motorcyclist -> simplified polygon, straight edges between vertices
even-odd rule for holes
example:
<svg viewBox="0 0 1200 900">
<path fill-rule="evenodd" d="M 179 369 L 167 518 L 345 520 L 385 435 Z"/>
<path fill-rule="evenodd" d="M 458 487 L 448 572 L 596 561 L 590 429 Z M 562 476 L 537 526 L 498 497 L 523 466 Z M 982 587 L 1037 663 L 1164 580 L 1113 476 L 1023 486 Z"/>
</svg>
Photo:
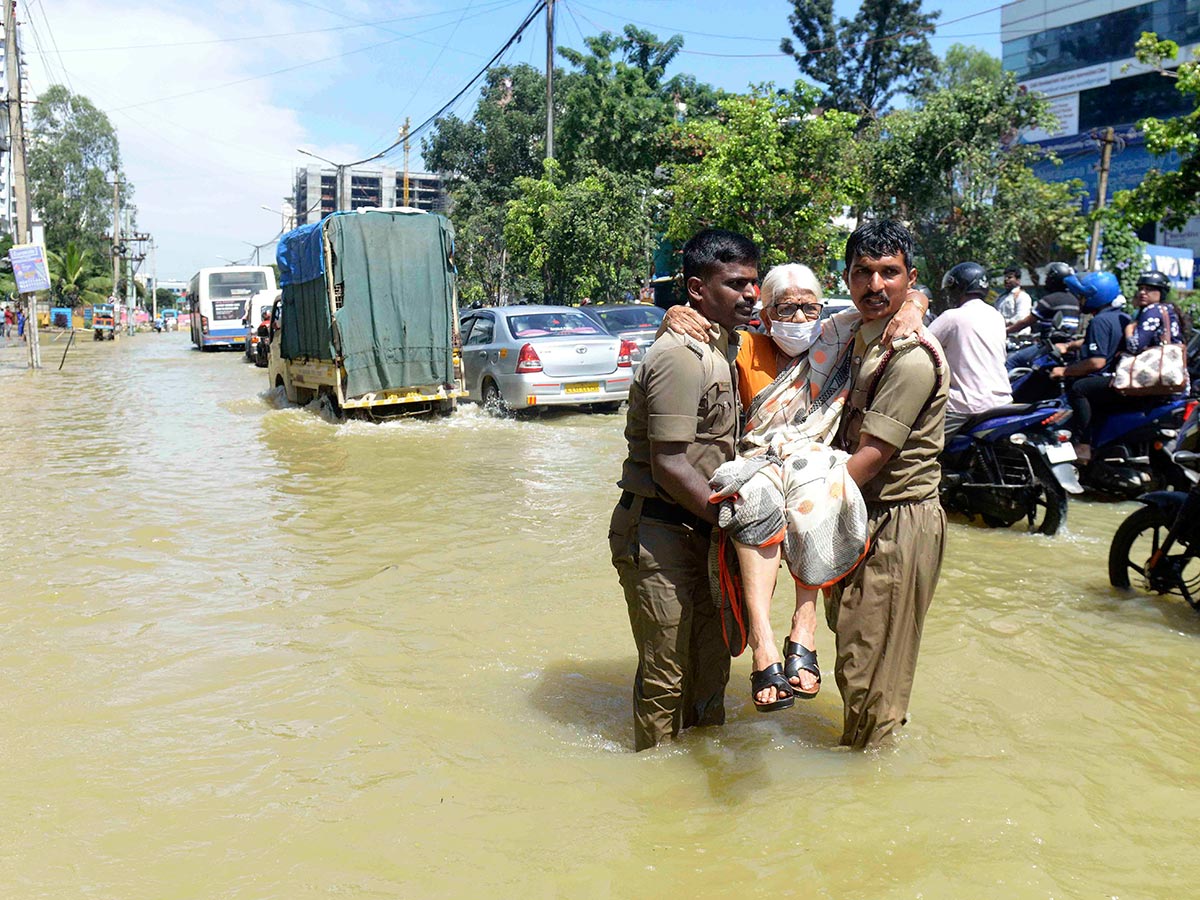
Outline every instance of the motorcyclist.
<svg viewBox="0 0 1200 900">
<path fill-rule="evenodd" d="M 951 376 L 946 412 L 945 437 L 947 442 L 971 415 L 1011 403 L 1012 397 L 1005 367 L 1006 327 L 1002 315 L 984 299 L 988 293 L 988 277 L 983 265 L 970 261 L 957 264 L 947 272 L 942 281 L 942 290 L 951 307 L 937 317 L 929 327 L 929 331 L 942 345 Z"/>
<path fill-rule="evenodd" d="M 1123 348 L 1125 330 L 1131 319 L 1121 308 L 1123 299 L 1117 278 L 1111 273 L 1102 271 L 1087 274 L 1082 278 L 1072 275 L 1064 278 L 1064 285 L 1079 296 L 1082 310 L 1093 315 L 1083 339 L 1078 360 L 1067 365 L 1052 368 L 1049 374 L 1052 379 L 1065 379 L 1069 382 L 1068 399 L 1073 411 L 1071 422 L 1077 455 L 1081 462 L 1089 462 L 1091 455 L 1091 423 L 1096 415 L 1108 412 L 1124 404 L 1126 400 L 1111 387 L 1112 374 L 1118 355 Z"/>
<path fill-rule="evenodd" d="M 1041 337 L 1048 337 L 1055 332 L 1073 334 L 1078 330 L 1080 315 L 1080 304 L 1078 298 L 1066 287 L 1066 279 L 1074 276 L 1074 269 L 1065 262 L 1051 262 L 1047 268 L 1044 281 L 1048 292 L 1035 304 L 1031 313 L 1007 326 L 1007 334 L 1015 334 L 1032 325 Z M 1036 343 L 1017 351 L 1009 356 L 1006 365 L 1008 370 L 1028 365 L 1044 351 Z"/>
</svg>

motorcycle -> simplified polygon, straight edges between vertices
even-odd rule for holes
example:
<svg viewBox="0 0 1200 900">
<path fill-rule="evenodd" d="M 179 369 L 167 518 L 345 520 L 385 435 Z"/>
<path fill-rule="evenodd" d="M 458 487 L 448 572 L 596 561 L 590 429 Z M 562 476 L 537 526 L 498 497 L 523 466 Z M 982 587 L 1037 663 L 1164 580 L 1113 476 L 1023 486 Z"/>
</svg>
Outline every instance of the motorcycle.
<svg viewBox="0 0 1200 900">
<path fill-rule="evenodd" d="M 1143 492 L 1164 487 L 1169 483 L 1162 475 L 1169 470 L 1162 457 L 1162 446 L 1171 439 L 1187 404 L 1187 398 L 1160 398 L 1143 400 L 1139 405 L 1098 418 L 1093 434 L 1091 464 L 1079 466 L 1078 480 L 1082 487 L 1094 493 L 1116 499 L 1133 499 Z M 1010 381 L 1014 401 L 1027 403 L 1054 399 L 1066 406 L 1064 382 L 1050 379 L 1050 368 L 1063 365 L 1065 361 L 1051 340 L 1043 340 L 1041 353 L 1026 366 L 1010 370 Z"/>
<path fill-rule="evenodd" d="M 1180 596 L 1194 609 L 1200 612 L 1200 454 L 1194 451 L 1200 443 L 1200 403 L 1193 401 L 1175 445 L 1177 449 L 1170 456 L 1170 463 L 1178 472 L 1168 479 L 1177 485 L 1189 485 L 1185 490 L 1155 491 L 1137 497 L 1143 506 L 1134 512 L 1118 527 L 1110 546 L 1108 562 L 1110 583 L 1115 587 L 1128 589 L 1132 586 L 1159 594 L 1174 594 Z"/>
<path fill-rule="evenodd" d="M 971 416 L 949 441 L 940 458 L 943 471 L 940 492 L 943 508 L 980 518 L 988 527 L 1009 527 L 1025 518 L 1030 531 L 1053 536 L 1066 521 L 1069 493 L 1081 493 L 1072 462 L 1075 458 L 1069 432 L 1058 427 L 1070 417 L 1072 411 L 1059 401 L 1048 401 L 1032 404 L 1011 404 Z"/>
</svg>

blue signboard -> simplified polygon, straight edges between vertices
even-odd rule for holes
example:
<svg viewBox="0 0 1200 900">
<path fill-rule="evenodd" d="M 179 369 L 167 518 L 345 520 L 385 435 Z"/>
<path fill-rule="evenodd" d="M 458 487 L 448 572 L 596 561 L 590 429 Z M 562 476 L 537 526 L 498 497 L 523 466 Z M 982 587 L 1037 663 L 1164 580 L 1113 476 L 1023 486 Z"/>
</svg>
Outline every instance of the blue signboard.
<svg viewBox="0 0 1200 900">
<path fill-rule="evenodd" d="M 26 293 L 50 289 L 50 283 L 43 246 L 35 244 L 15 245 L 9 250 L 8 255 L 13 267 L 14 278 L 19 292 Z"/>
<path fill-rule="evenodd" d="M 1146 267 L 1160 270 L 1170 279 L 1172 287 L 1179 289 L 1191 289 L 1193 285 L 1194 269 L 1193 253 L 1191 249 L 1148 244 L 1145 248 Z"/>
<path fill-rule="evenodd" d="M 1040 179 L 1050 182 L 1062 182 L 1077 178 L 1084 183 L 1088 192 L 1086 208 L 1095 203 L 1097 197 L 1103 133 L 1097 131 L 1073 136 L 1038 141 L 1038 146 L 1045 151 L 1052 151 L 1061 162 L 1057 164 L 1046 159 L 1036 163 L 1031 168 Z M 1145 147 L 1143 135 L 1132 126 L 1125 125 L 1114 128 L 1116 141 L 1110 160 L 1110 169 L 1107 190 L 1109 200 L 1116 191 L 1132 189 L 1141 183 L 1147 171 L 1152 168 L 1165 172 L 1178 170 L 1182 161 L 1174 151 L 1162 157 L 1155 156 Z"/>
</svg>

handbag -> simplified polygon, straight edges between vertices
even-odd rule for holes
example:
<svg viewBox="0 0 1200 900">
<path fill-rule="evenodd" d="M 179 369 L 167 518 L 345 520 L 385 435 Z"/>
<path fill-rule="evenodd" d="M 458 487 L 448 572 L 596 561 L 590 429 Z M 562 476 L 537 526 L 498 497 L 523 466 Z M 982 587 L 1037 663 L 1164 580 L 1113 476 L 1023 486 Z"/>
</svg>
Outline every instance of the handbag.
<svg viewBox="0 0 1200 900">
<path fill-rule="evenodd" d="M 1189 387 L 1186 346 L 1179 343 L 1165 343 L 1144 350 L 1136 354 L 1122 354 L 1118 360 L 1114 373 L 1112 387 L 1123 396 L 1132 397 L 1170 395 L 1186 392 Z"/>
</svg>

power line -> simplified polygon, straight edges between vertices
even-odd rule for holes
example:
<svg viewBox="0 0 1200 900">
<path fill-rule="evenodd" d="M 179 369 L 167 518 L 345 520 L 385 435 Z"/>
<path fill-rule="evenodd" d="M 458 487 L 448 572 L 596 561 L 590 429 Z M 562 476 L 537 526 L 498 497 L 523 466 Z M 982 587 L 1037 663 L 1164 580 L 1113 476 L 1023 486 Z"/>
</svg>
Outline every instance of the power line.
<svg viewBox="0 0 1200 900">
<path fill-rule="evenodd" d="M 318 59 L 251 76 L 176 94 L 144 101 L 119 107 L 111 111 L 120 111 L 182 98 L 210 91 L 217 90 L 298 70 L 396 43 L 416 35 L 447 27 L 443 24 L 408 35 L 404 35 Z"/>
<path fill-rule="evenodd" d="M 176 41 L 114 46 L 70 48 L 60 52 L 71 53 L 98 53 L 137 50 L 160 49 L 233 43 L 343 31 L 369 27 L 381 28 L 384 24 L 446 16 L 460 11 L 463 7 L 450 10 L 371 21 L 355 20 L 355 24 L 292 31 L 185 41 Z M 482 12 L 494 11 L 516 5 L 521 0 L 495 0 L 476 8 Z M 446 27 L 449 23 L 443 23 L 433 28 Z M 397 35 L 402 33 L 381 29 Z M 322 7 L 315 7 L 331 13 Z"/>
</svg>

